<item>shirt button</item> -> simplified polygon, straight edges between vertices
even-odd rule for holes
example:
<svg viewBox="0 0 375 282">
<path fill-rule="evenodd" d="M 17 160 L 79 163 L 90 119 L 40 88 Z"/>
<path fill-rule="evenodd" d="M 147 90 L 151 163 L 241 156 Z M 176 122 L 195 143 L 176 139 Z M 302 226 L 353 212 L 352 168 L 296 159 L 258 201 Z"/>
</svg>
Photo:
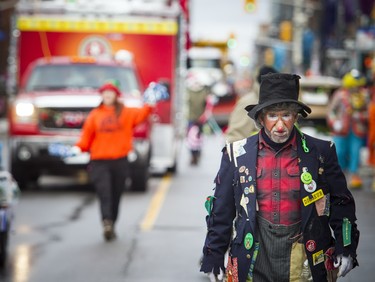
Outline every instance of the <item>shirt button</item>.
<svg viewBox="0 0 375 282">
<path fill-rule="evenodd" d="M 246 257 L 248 259 L 252 258 L 251 257 L 250 254 L 247 254 Z"/>
</svg>

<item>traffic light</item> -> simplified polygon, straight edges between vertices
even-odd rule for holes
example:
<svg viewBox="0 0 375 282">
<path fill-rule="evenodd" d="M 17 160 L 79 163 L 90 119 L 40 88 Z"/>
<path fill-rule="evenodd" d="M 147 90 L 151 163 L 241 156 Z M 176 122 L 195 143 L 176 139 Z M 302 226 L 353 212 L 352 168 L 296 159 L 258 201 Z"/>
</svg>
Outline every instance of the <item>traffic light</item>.
<svg viewBox="0 0 375 282">
<path fill-rule="evenodd" d="M 246 12 L 254 12 L 256 7 L 256 0 L 244 0 L 245 2 L 244 7 Z"/>
<path fill-rule="evenodd" d="M 227 41 L 227 45 L 229 49 L 233 49 L 233 48 L 237 47 L 238 44 L 237 39 L 236 39 L 234 34 L 230 34 L 230 36 L 228 40 Z"/>
</svg>

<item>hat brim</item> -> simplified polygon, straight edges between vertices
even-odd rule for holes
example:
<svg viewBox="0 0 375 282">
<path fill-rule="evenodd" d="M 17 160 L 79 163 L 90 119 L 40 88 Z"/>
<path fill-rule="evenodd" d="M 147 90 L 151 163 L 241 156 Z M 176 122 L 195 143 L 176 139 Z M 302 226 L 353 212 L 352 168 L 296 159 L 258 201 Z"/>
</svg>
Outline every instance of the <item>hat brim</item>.
<svg viewBox="0 0 375 282">
<path fill-rule="evenodd" d="M 109 90 L 115 92 L 118 97 L 121 96 L 121 93 L 119 89 L 114 85 L 110 83 L 107 83 L 103 85 L 98 89 L 98 91 L 101 95 L 104 91 Z"/>
<path fill-rule="evenodd" d="M 300 105 L 303 109 L 299 112 L 303 117 L 307 117 L 311 112 L 311 108 L 309 107 L 305 104 L 301 102 L 297 101 L 293 99 L 275 99 L 277 100 L 272 100 L 265 102 L 261 104 L 251 105 L 246 106 L 244 110 L 248 111 L 248 115 L 253 119 L 256 120 L 258 115 L 261 110 L 269 106 L 280 103 L 294 103 Z"/>
</svg>

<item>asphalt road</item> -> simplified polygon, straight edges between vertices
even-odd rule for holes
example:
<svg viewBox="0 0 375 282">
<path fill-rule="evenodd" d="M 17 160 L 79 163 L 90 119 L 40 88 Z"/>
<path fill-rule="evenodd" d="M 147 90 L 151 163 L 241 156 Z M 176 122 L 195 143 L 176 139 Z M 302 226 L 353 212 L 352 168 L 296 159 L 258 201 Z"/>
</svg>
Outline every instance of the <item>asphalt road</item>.
<svg viewBox="0 0 375 282">
<path fill-rule="evenodd" d="M 210 136 L 205 141 L 202 163 L 197 167 L 189 167 L 186 147 L 182 148 L 178 173 L 174 176 L 156 176 L 151 178 L 149 190 L 145 193 L 124 192 L 121 204 L 121 211 L 117 227 L 118 239 L 112 243 L 103 242 L 99 217 L 98 203 L 93 191 L 86 186 L 78 185 L 74 180 L 58 178 L 43 178 L 41 184 L 41 189 L 24 192 L 16 209 L 15 225 L 10 240 L 9 253 L 10 259 L 8 265 L 0 274 L 0 281 L 9 282 L 115 282 L 119 281 L 136 282 L 209 281 L 206 277 L 199 272 L 199 261 L 205 233 L 205 211 L 204 206 L 205 196 L 212 194 L 213 180 L 219 165 L 220 153 L 223 141 L 220 137 Z M 361 265 L 340 281 L 354 281 L 367 282 L 374 281 L 375 273 L 373 258 L 375 251 L 374 237 L 375 194 L 367 186 L 363 190 L 352 191 L 357 201 L 358 223 L 361 233 L 358 258 Z"/>
</svg>

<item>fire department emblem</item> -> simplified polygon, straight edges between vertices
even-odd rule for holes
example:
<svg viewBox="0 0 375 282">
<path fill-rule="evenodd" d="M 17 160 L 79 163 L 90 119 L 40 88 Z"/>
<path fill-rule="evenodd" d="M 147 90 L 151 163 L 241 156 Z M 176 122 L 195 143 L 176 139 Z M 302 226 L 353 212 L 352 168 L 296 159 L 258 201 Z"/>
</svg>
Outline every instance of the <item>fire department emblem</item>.
<svg viewBox="0 0 375 282">
<path fill-rule="evenodd" d="M 84 38 L 80 44 L 79 46 L 79 50 L 78 51 L 80 56 L 93 56 L 93 57 L 105 55 L 110 55 L 112 54 L 112 50 L 110 45 L 108 41 L 104 37 L 100 36 L 89 36 L 85 38 Z"/>
</svg>

